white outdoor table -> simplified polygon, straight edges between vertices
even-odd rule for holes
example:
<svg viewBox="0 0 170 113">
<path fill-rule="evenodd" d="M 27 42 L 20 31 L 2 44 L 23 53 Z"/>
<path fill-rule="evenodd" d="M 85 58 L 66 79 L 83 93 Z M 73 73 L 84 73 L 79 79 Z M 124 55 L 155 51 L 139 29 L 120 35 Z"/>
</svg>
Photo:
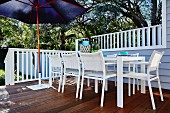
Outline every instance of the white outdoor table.
<svg viewBox="0 0 170 113">
<path fill-rule="evenodd" d="M 111 61 L 109 62 L 116 61 L 117 61 L 117 106 L 121 108 L 123 108 L 123 62 L 126 61 L 126 62 L 129 61 L 138 61 L 145 62 L 145 57 L 143 56 L 137 56 L 139 57 L 133 56 L 119 56 L 115 57 L 107 57 L 103 58 L 106 59 L 104 60 L 108 62 Z M 141 93 L 145 93 L 145 81 L 141 81 Z M 145 64 L 141 64 L 141 72 L 145 72 Z"/>
</svg>

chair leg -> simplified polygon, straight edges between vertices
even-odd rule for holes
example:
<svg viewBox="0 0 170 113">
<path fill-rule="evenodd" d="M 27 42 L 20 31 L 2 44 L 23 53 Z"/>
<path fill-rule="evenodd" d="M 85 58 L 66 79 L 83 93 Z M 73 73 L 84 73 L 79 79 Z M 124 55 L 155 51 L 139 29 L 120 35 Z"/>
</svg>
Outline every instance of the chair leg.
<svg viewBox="0 0 170 113">
<path fill-rule="evenodd" d="M 139 92 L 139 83 L 138 79 L 136 79 L 137 89 Z M 138 65 L 136 65 L 136 71 L 138 74 Z"/>
<path fill-rule="evenodd" d="M 152 90 L 151 85 L 151 83 L 148 79 L 148 83 L 150 95 L 152 104 L 153 111 L 154 110 L 156 109 L 154 99 Z"/>
<path fill-rule="evenodd" d="M 54 72 L 52 78 L 53 80 L 52 81 L 54 82 L 55 75 Z"/>
<path fill-rule="evenodd" d="M 64 88 L 66 80 L 66 75 L 64 75 L 63 79 L 62 90 L 62 94 L 64 92 Z"/>
<path fill-rule="evenodd" d="M 135 94 L 135 78 L 133 78 L 133 94 Z M 133 64 L 133 73 L 135 73 L 135 70 L 136 66 L 137 65 Z"/>
<path fill-rule="evenodd" d="M 76 98 L 78 98 L 79 91 L 80 83 L 80 76 L 78 76 L 77 80 L 78 78 L 77 83 L 77 87 L 76 94 Z"/>
<path fill-rule="evenodd" d="M 91 79 L 87 78 L 87 86 L 90 87 L 90 80 Z"/>
<path fill-rule="evenodd" d="M 82 99 L 83 87 L 84 80 L 84 76 L 82 76 L 81 86 L 80 93 L 80 98 L 78 99 Z"/>
<path fill-rule="evenodd" d="M 136 79 L 137 87 L 138 92 L 139 90 L 139 81 L 140 80 Z"/>
<path fill-rule="evenodd" d="M 133 94 L 135 94 L 135 78 L 133 78 Z"/>
<path fill-rule="evenodd" d="M 161 87 L 160 80 L 158 77 L 158 85 L 160 94 L 161 100 L 161 101 L 165 101 L 164 100 Z"/>
<path fill-rule="evenodd" d="M 117 77 L 115 77 L 115 86 L 117 86 Z"/>
<path fill-rule="evenodd" d="M 95 80 L 95 93 L 98 93 L 98 80 Z"/>
<path fill-rule="evenodd" d="M 131 79 L 129 77 L 128 80 L 128 96 L 131 96 L 131 81 L 130 83 Z"/>
<path fill-rule="evenodd" d="M 108 80 L 105 80 L 105 91 L 108 91 Z"/>
<path fill-rule="evenodd" d="M 103 80 L 102 89 L 101 99 L 101 103 L 100 106 L 103 107 L 104 98 L 105 86 L 105 80 Z"/>
<path fill-rule="evenodd" d="M 52 86 L 52 72 L 49 77 L 49 85 Z"/>
<path fill-rule="evenodd" d="M 58 92 L 60 92 L 62 81 L 62 75 L 60 75 L 59 85 L 58 90 Z"/>
</svg>

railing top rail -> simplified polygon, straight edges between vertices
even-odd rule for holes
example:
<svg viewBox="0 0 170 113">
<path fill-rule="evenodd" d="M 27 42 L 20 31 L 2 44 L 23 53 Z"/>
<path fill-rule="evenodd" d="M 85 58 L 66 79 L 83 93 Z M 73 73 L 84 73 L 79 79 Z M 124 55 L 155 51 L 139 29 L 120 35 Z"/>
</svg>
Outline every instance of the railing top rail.
<svg viewBox="0 0 170 113">
<path fill-rule="evenodd" d="M 136 30 L 140 30 L 144 29 L 157 27 L 161 27 L 163 25 L 159 24 L 161 25 L 147 26 L 149 27 L 138 28 L 129 30 L 119 31 L 117 32 L 104 34 L 92 36 L 91 38 L 93 38 L 106 35 L 111 35 L 123 32 L 127 32 Z"/>
<path fill-rule="evenodd" d="M 32 49 L 18 48 L 9 48 L 9 50 L 18 51 L 23 51 L 34 52 L 38 52 L 38 49 Z M 59 52 L 63 53 L 72 52 L 76 52 L 74 51 L 59 50 L 44 50 L 42 49 L 39 51 L 44 52 Z"/>
</svg>

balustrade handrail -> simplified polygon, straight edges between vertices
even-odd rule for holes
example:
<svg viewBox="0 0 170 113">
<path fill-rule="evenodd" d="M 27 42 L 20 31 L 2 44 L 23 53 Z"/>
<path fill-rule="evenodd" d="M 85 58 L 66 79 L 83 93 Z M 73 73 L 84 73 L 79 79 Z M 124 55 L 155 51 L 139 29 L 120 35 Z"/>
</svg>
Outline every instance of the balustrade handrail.
<svg viewBox="0 0 170 113">
<path fill-rule="evenodd" d="M 37 57 L 38 51 L 37 49 L 33 49 L 15 48 L 9 48 L 5 59 L 4 61 L 5 65 L 5 84 L 8 85 L 13 85 L 16 83 L 32 81 L 37 80 L 39 79 L 38 72 L 38 61 Z M 40 50 L 41 56 L 41 67 L 42 79 L 46 79 L 49 78 L 50 71 L 49 68 L 49 60 L 48 56 L 50 55 L 61 54 L 68 54 L 73 53 L 76 51 L 72 51 L 54 50 Z"/>
<path fill-rule="evenodd" d="M 162 48 L 166 48 L 166 37 L 162 37 L 162 25 L 154 25 L 156 26 L 152 26 L 140 28 L 123 31 L 116 32 L 112 33 L 105 34 L 93 36 L 91 38 L 91 43 L 94 45 L 98 45 L 98 49 L 107 50 L 119 51 L 122 50 L 131 50 L 148 49 L 153 49 Z M 76 42 L 76 51 L 78 51 L 79 46 L 78 41 L 81 39 L 77 39 Z"/>
</svg>

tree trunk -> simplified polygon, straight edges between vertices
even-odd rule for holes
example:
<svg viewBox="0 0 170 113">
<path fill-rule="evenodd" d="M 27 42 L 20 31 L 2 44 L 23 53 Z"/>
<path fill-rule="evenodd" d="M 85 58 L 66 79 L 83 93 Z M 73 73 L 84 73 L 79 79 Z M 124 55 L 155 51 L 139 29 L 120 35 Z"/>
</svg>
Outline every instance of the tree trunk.
<svg viewBox="0 0 170 113">
<path fill-rule="evenodd" d="M 157 5 L 157 0 L 151 0 L 152 7 L 151 10 L 151 25 L 156 25 L 156 19 Z"/>
</svg>

